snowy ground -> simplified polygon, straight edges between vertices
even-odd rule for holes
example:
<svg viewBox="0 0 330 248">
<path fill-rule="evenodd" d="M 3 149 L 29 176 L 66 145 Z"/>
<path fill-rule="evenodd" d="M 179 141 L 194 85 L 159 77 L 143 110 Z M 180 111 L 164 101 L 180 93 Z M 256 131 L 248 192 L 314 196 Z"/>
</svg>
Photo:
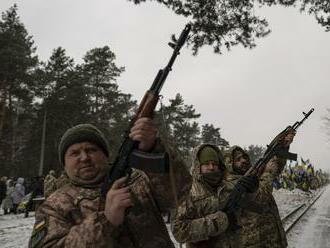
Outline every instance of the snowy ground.
<svg viewBox="0 0 330 248">
<path fill-rule="evenodd" d="M 326 248 L 330 247 L 330 187 L 327 187 L 322 195 L 301 219 L 288 235 L 288 241 L 290 248 L 311 248 L 309 247 L 318 248 Z"/>
<path fill-rule="evenodd" d="M 30 236 L 34 222 L 33 212 L 29 218 L 24 218 L 23 214 L 15 215 L 4 215 L 0 211 L 0 248 L 8 248 L 27 247 L 28 240 Z M 278 205 L 279 210 L 282 218 L 296 207 L 310 199 L 315 196 L 319 192 L 306 193 L 299 190 L 289 191 L 281 189 L 274 191 L 274 196 Z M 294 248 L 294 244 L 289 246 Z M 296 241 L 291 241 L 291 244 L 294 242 Z M 179 246 L 177 243 L 176 245 L 178 248 Z M 330 200 L 328 197 L 328 203 Z"/>
<path fill-rule="evenodd" d="M 0 220 L 0 248 L 10 248 L 27 247 L 28 240 L 31 234 L 34 221 L 34 214 L 29 214 L 32 217 L 24 218 L 24 214 L 12 215 L 3 215 L 1 211 Z"/>
<path fill-rule="evenodd" d="M 288 214 L 297 207 L 302 204 L 305 203 L 310 200 L 320 192 L 320 190 L 312 191 L 309 193 L 303 191 L 298 189 L 291 191 L 286 190 L 282 189 L 278 189 L 280 190 L 274 190 L 273 194 L 275 199 L 277 203 L 281 218 L 282 218 Z"/>
</svg>

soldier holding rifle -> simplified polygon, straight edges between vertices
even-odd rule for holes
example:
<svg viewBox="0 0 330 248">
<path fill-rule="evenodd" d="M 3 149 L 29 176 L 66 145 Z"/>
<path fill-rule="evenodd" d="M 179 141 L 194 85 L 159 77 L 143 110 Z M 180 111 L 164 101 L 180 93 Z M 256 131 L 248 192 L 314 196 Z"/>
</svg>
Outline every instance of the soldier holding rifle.
<svg viewBox="0 0 330 248">
<path fill-rule="evenodd" d="M 193 185 L 188 198 L 178 207 L 173 226 L 173 232 L 176 239 L 182 243 L 187 243 L 188 248 L 215 248 L 230 247 L 234 248 L 247 247 L 255 248 L 274 247 L 288 247 L 284 231 L 275 201 L 272 195 L 272 182 L 282 171 L 287 159 L 295 159 L 296 155 L 288 152 L 289 147 L 292 142 L 297 129 L 308 117 L 313 111 L 313 109 L 306 114 L 304 112 L 304 119 L 287 128 L 276 137 L 270 144 L 264 155 L 256 164 L 252 166 L 248 155 L 242 148 L 235 146 L 228 150 L 223 161 L 221 153 L 216 147 L 210 146 L 214 151 L 205 156 L 205 147 L 198 148 L 193 155 Z M 202 169 L 210 164 L 215 159 L 218 166 L 213 166 L 212 174 Z M 219 180 L 214 180 L 217 174 Z"/>
<path fill-rule="evenodd" d="M 146 94 L 139 107 L 137 114 L 131 122 L 117 157 L 113 165 L 109 166 L 109 153 L 108 144 L 102 132 L 94 126 L 89 124 L 81 124 L 68 129 L 62 137 L 59 146 L 59 159 L 71 182 L 56 191 L 37 209 L 35 226 L 28 247 L 102 247 L 135 248 L 163 248 L 174 247 L 160 212 L 174 207 L 175 200 L 169 183 L 175 181 L 174 185 L 179 202 L 190 186 L 190 176 L 181 160 L 162 146 L 157 136 L 158 131 L 151 118 L 159 96 L 159 92 L 175 60 L 189 33 L 190 28 L 188 24 L 173 47 L 174 52 L 167 66 L 159 72 L 150 89 Z M 168 167 L 172 167 L 175 176 L 174 180 L 169 179 Z M 145 164 L 150 164 L 146 172 L 131 167 L 137 166 L 142 169 Z M 156 173 L 160 171 L 165 173 Z"/>
</svg>

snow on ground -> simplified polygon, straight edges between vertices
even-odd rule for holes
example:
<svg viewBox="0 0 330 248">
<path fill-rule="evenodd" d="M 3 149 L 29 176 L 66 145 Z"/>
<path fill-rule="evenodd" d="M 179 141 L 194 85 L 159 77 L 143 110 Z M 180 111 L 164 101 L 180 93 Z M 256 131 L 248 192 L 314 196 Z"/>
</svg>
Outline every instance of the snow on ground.
<svg viewBox="0 0 330 248">
<path fill-rule="evenodd" d="M 24 218 L 24 214 L 14 215 L 4 215 L 0 211 L 0 248 L 8 248 L 27 247 L 28 241 L 31 234 L 34 221 L 34 214 L 32 213 L 29 218 Z M 282 218 L 296 207 L 305 202 L 309 200 L 316 195 L 320 191 L 315 191 L 308 193 L 302 191 L 298 189 L 291 191 L 281 189 L 279 190 L 274 190 L 274 196 L 276 201 L 278 205 L 279 211 Z M 176 246 L 176 247 L 180 247 L 179 244 L 174 241 Z M 170 233 L 172 239 L 174 240 L 172 234 Z M 169 231 L 170 229 L 168 224 Z"/>
<path fill-rule="evenodd" d="M 304 203 L 306 203 L 310 200 L 320 192 L 320 190 L 313 190 L 310 192 L 305 192 L 299 189 L 295 189 L 291 191 L 283 189 L 278 189 L 280 190 L 275 190 L 273 191 L 273 195 L 277 203 L 281 218 L 285 217 L 288 214 L 297 207 Z"/>
<path fill-rule="evenodd" d="M 321 196 L 309 210 L 301 219 L 293 229 L 289 233 L 287 237 L 290 248 L 311 248 L 309 247 L 318 248 L 325 248 L 330 247 L 330 200 L 330 187 L 326 187 L 325 191 Z"/>
<path fill-rule="evenodd" d="M 12 215 L 14 214 L 4 215 L 1 211 L 0 220 L 0 248 L 10 248 L 27 247 L 28 241 L 31 234 L 34 221 L 34 213 L 30 214 L 30 217 L 24 219 L 24 214 Z"/>
</svg>

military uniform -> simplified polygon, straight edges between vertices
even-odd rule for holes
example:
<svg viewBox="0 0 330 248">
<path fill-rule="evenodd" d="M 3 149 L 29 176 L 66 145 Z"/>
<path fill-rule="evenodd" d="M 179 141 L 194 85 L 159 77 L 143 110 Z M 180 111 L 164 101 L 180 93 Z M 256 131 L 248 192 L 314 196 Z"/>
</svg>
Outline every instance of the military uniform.
<svg viewBox="0 0 330 248">
<path fill-rule="evenodd" d="M 56 189 L 58 189 L 64 186 L 65 185 L 70 183 L 70 179 L 68 177 L 65 173 L 62 173 L 61 176 L 56 179 Z"/>
<path fill-rule="evenodd" d="M 56 186 L 56 181 L 55 172 L 51 170 L 47 176 L 46 177 L 44 181 L 44 194 L 45 198 L 49 197 L 52 193 L 56 191 L 57 187 Z"/>
<path fill-rule="evenodd" d="M 243 203 L 239 216 L 239 224 L 241 225 L 241 229 L 239 233 L 239 245 L 234 247 L 255 248 L 280 248 L 287 247 L 287 242 L 285 232 L 283 227 L 275 200 L 272 194 L 273 189 L 272 184 L 273 180 L 281 173 L 285 165 L 285 160 L 274 157 L 267 165 L 265 170 L 259 180 L 259 187 L 258 191 L 246 199 Z M 230 186 L 228 187 L 233 187 L 237 181 L 243 175 L 238 175 L 233 173 L 232 165 L 233 161 L 233 152 L 237 149 L 245 153 L 242 148 L 234 145 L 225 155 L 225 160 L 227 168 L 231 173 L 227 175 L 225 179 Z"/>
<path fill-rule="evenodd" d="M 168 232 L 161 215 L 162 210 L 167 210 L 174 207 L 175 200 L 171 188 L 171 182 L 169 174 L 164 174 L 146 173 L 133 168 L 127 184 L 131 193 L 132 200 L 134 205 L 127 209 L 123 224 L 116 227 L 108 221 L 104 213 L 105 203 L 105 198 L 101 193 L 102 182 L 90 185 L 78 183 L 74 179 L 70 179 L 70 183 L 62 187 L 53 193 L 36 211 L 36 220 L 32 235 L 29 243 L 29 247 L 91 247 L 101 248 L 105 247 L 114 248 L 170 248 L 174 246 L 169 236 Z M 187 193 L 191 185 L 191 177 L 189 173 L 179 157 L 170 153 L 170 165 L 173 171 L 175 184 L 173 185 L 176 190 L 177 194 L 179 200 L 183 198 Z"/>
<path fill-rule="evenodd" d="M 236 247 L 237 238 L 237 232 L 228 230 L 229 222 L 226 213 L 220 210 L 224 208 L 226 200 L 230 192 L 227 188 L 226 184 L 222 182 L 217 189 L 210 188 L 203 180 L 200 170 L 200 163 L 197 155 L 200 150 L 208 144 L 204 144 L 194 149 L 192 169 L 193 181 L 192 188 L 188 197 L 178 208 L 172 226 L 172 232 L 177 241 L 181 243 L 187 243 L 187 247 L 192 248 L 198 247 L 219 248 Z M 218 153 L 220 158 L 222 156 L 218 148 L 214 146 L 212 146 Z"/>
</svg>

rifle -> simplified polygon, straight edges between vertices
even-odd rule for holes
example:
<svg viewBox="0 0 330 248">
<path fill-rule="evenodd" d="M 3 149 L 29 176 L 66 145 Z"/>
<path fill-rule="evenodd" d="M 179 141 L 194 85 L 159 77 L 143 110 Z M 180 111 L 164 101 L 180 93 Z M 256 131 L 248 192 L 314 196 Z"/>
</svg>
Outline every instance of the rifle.
<svg viewBox="0 0 330 248">
<path fill-rule="evenodd" d="M 118 152 L 114 163 L 111 169 L 107 178 L 102 187 L 102 194 L 105 195 L 111 187 L 114 182 L 118 179 L 125 176 L 130 174 L 131 168 L 129 161 L 134 149 L 138 147 L 138 142 L 133 140 L 129 138 L 129 133 L 134 124 L 137 119 L 144 117 L 152 118 L 154 111 L 159 99 L 159 94 L 162 87 L 169 73 L 172 69 L 172 65 L 173 65 L 176 58 L 180 53 L 180 50 L 186 41 L 189 33 L 191 29 L 191 25 L 187 24 L 177 40 L 172 36 L 173 41 L 168 44 L 174 50 L 170 59 L 168 63 L 164 68 L 159 70 L 149 90 L 147 90 L 141 102 L 135 115 L 131 120 L 128 128 L 125 132 L 123 141 Z"/>
<path fill-rule="evenodd" d="M 246 172 L 244 176 L 260 176 L 262 173 L 267 163 L 276 155 L 288 159 L 293 160 L 297 160 L 297 154 L 289 153 L 288 148 L 284 148 L 283 143 L 282 143 L 285 136 L 292 132 L 295 133 L 296 131 L 311 114 L 315 110 L 312 108 L 307 114 L 303 111 L 304 118 L 300 121 L 295 122 L 292 126 L 289 126 L 276 136 L 268 146 L 262 158 L 261 158 Z M 244 188 L 238 187 L 235 186 L 233 190 L 237 190 L 235 194 L 230 194 L 225 205 L 223 209 L 232 220 L 231 227 L 232 230 L 237 230 L 241 228 L 237 223 L 236 215 L 233 213 L 241 207 L 241 201 L 243 196 L 246 192 Z M 253 203 L 249 203 L 250 205 Z"/>
<path fill-rule="evenodd" d="M 258 160 L 255 165 L 254 165 L 244 174 L 247 175 L 258 175 L 260 176 L 264 169 L 267 163 L 275 156 L 280 156 L 280 157 L 296 161 L 297 159 L 297 154 L 292 153 L 288 152 L 288 148 L 284 148 L 282 144 L 283 140 L 284 137 L 291 132 L 295 133 L 297 130 L 303 123 L 312 113 L 314 110 L 314 108 L 311 108 L 307 114 L 304 111 L 303 114 L 304 116 L 302 120 L 295 122 L 291 127 L 290 125 L 274 138 L 270 144 L 268 145 L 263 157 Z"/>
</svg>

